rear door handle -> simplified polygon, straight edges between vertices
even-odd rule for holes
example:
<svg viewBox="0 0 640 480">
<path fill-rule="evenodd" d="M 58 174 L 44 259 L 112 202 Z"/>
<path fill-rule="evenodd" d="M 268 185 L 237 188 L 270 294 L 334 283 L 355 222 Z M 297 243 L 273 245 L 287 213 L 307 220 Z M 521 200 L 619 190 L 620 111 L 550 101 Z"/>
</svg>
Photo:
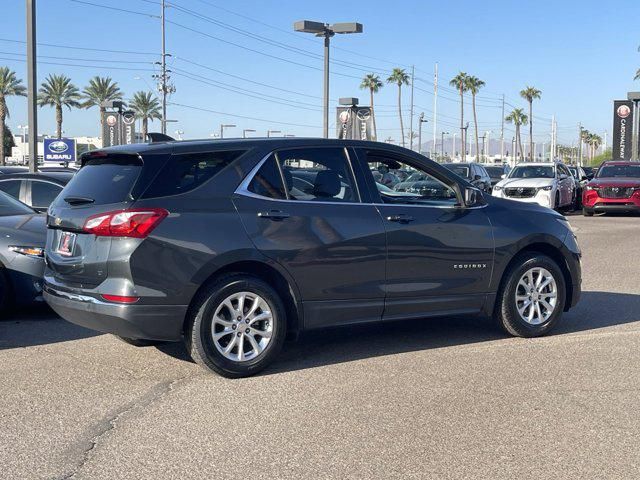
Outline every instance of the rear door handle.
<svg viewBox="0 0 640 480">
<path fill-rule="evenodd" d="M 267 211 L 264 211 L 258 212 L 257 216 L 261 218 L 263 218 L 275 220 L 281 220 L 291 217 L 289 216 L 291 215 L 286 212 L 278 210 L 271 210 Z"/>
<path fill-rule="evenodd" d="M 393 222 L 403 223 L 407 223 L 411 222 L 415 220 L 415 218 L 409 215 L 401 214 L 397 214 L 399 215 L 390 215 L 386 217 L 387 220 Z"/>
</svg>

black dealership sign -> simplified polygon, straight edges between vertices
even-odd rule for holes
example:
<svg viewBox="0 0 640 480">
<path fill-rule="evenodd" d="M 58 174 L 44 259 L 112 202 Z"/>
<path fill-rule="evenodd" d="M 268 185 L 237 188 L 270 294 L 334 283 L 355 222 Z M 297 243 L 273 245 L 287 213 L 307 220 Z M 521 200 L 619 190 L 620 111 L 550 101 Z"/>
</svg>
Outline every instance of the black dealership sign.
<svg viewBox="0 0 640 480">
<path fill-rule="evenodd" d="M 348 106 L 341 106 L 337 108 L 337 119 L 336 123 L 337 129 L 337 137 L 341 139 L 373 140 L 372 117 L 372 113 L 370 107 Z"/>
<path fill-rule="evenodd" d="M 102 134 L 102 139 L 103 147 L 107 147 L 121 144 L 121 115 L 117 112 L 103 111 Z"/>
<path fill-rule="evenodd" d="M 120 143 L 128 145 L 135 143 L 135 113 L 132 111 L 124 111 L 122 114 L 122 120 L 121 122 L 123 131 L 121 136 L 122 142 Z"/>
<path fill-rule="evenodd" d="M 634 113 L 634 106 L 632 101 L 626 100 L 619 100 L 614 102 L 613 142 L 613 151 L 612 160 L 631 160 L 632 156 L 633 119 Z"/>
</svg>

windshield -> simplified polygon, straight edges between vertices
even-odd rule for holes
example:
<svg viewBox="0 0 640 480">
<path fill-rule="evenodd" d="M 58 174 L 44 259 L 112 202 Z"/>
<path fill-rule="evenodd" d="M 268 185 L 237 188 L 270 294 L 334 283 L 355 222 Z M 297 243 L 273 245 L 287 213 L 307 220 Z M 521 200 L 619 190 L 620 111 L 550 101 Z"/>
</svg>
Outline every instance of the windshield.
<svg viewBox="0 0 640 480">
<path fill-rule="evenodd" d="M 450 164 L 446 164 L 445 167 L 446 168 L 458 175 L 464 178 L 468 178 L 469 176 L 469 167 L 460 165 Z"/>
<path fill-rule="evenodd" d="M 597 178 L 610 177 L 623 177 L 640 178 L 640 165 L 605 165 L 598 170 L 597 174 Z"/>
<path fill-rule="evenodd" d="M 505 171 L 503 167 L 492 167 L 490 166 L 485 168 L 490 177 L 495 178 L 501 177 L 505 172 Z"/>
<path fill-rule="evenodd" d="M 22 215 L 25 214 L 33 214 L 34 210 L 4 192 L 0 192 L 0 216 Z"/>
<path fill-rule="evenodd" d="M 555 178 L 553 166 L 516 166 L 509 175 L 509 178 Z"/>
</svg>

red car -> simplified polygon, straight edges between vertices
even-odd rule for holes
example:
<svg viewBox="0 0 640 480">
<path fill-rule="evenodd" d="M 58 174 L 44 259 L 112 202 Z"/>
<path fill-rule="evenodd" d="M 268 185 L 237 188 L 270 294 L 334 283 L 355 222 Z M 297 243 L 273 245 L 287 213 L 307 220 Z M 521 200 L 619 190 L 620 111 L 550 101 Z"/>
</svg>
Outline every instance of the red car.
<svg viewBox="0 0 640 480">
<path fill-rule="evenodd" d="M 590 216 L 597 212 L 617 211 L 630 212 L 640 212 L 640 162 L 610 161 L 602 164 L 596 175 L 585 187 L 583 194 L 583 215 Z"/>
</svg>

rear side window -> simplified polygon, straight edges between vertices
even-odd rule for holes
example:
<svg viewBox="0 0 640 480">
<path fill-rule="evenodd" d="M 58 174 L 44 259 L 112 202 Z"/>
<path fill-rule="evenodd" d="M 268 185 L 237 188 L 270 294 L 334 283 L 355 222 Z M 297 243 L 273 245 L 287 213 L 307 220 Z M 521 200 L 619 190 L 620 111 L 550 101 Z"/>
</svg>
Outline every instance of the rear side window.
<svg viewBox="0 0 640 480">
<path fill-rule="evenodd" d="M 283 181 L 274 156 L 272 155 L 262 166 L 252 179 L 248 187 L 248 191 L 264 197 L 276 199 L 286 199 L 286 193 L 283 186 Z"/>
<path fill-rule="evenodd" d="M 245 151 L 219 151 L 215 152 L 172 155 L 165 165 L 143 194 L 141 198 L 150 198 L 167 196 L 185 193 L 198 187 L 213 177 L 243 154 Z"/>
<path fill-rule="evenodd" d="M 31 184 L 31 204 L 35 207 L 41 208 L 48 207 L 62 190 L 62 187 L 48 182 L 32 181 Z"/>
</svg>

